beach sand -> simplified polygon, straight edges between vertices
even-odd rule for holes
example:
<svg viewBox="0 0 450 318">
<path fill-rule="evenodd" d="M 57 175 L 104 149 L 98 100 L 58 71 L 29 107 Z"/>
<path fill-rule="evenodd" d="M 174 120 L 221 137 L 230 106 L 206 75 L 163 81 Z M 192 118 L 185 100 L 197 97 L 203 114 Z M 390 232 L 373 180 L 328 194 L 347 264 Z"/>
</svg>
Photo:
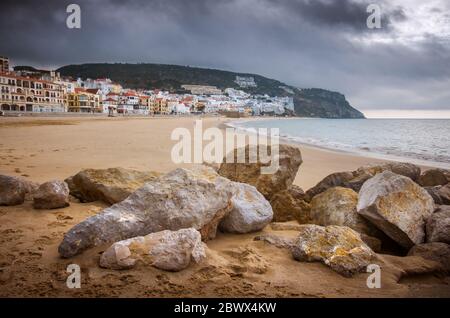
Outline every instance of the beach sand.
<svg viewBox="0 0 450 318">
<path fill-rule="evenodd" d="M 96 168 L 119 167 L 143 170 L 154 170 L 166 172 L 178 167 L 186 167 L 190 164 L 177 165 L 173 163 L 170 156 L 172 147 L 177 143 L 169 138 L 175 128 L 184 127 L 193 131 L 195 120 L 200 117 L 134 118 L 48 118 L 0 118 L 0 174 L 21 175 L 37 182 L 43 182 L 52 179 L 64 179 L 85 168 Z M 312 187 L 326 176 L 337 171 L 353 170 L 365 164 L 382 160 L 363 157 L 341 152 L 337 152 L 306 146 L 300 146 L 303 161 L 294 183 L 305 189 Z M 203 128 L 216 127 L 223 128 L 230 119 L 219 117 L 205 117 L 203 121 Z"/>
<path fill-rule="evenodd" d="M 383 261 L 382 289 L 369 289 L 366 284 L 368 274 L 362 273 L 350 279 L 341 276 L 320 263 L 302 263 L 294 261 L 287 251 L 253 240 L 258 233 L 242 235 L 221 234 L 214 240 L 207 243 L 209 249 L 207 261 L 177 273 L 169 273 L 150 267 L 139 266 L 133 270 L 119 271 L 105 270 L 98 267 L 99 255 L 109 246 L 99 246 L 71 259 L 61 259 L 58 255 L 57 248 L 67 230 L 87 217 L 96 213 L 106 206 L 102 203 L 79 203 L 74 201 L 69 208 L 52 210 L 34 210 L 29 201 L 18 207 L 0 207 L 0 296 L 30 297 L 55 296 L 99 297 L 103 296 L 142 297 L 371 297 L 383 297 L 450 296 L 449 279 L 441 276 L 425 275 L 404 278 L 398 282 L 399 269 Z M 85 168 L 99 168 L 118 167 L 166 172 L 178 167 L 187 167 L 189 164 L 177 165 L 172 162 L 170 155 L 172 147 L 176 142 L 170 139 L 171 132 L 177 127 L 193 128 L 196 117 L 164 118 L 82 118 L 75 117 L 49 118 L 0 118 L 0 174 L 22 176 L 37 182 L 66 178 Z M 303 158 L 303 163 L 294 182 L 306 190 L 332 172 L 356 169 L 360 166 L 380 160 L 304 146 L 300 146 Z M 65 284 L 67 265 L 72 263 L 80 265 L 82 269 L 82 289 L 68 289 Z M 229 119 L 218 117 L 203 118 L 203 127 L 223 127 Z M 263 232 L 271 232 L 269 226 Z M 288 236 L 296 233 L 285 232 Z"/>
</svg>

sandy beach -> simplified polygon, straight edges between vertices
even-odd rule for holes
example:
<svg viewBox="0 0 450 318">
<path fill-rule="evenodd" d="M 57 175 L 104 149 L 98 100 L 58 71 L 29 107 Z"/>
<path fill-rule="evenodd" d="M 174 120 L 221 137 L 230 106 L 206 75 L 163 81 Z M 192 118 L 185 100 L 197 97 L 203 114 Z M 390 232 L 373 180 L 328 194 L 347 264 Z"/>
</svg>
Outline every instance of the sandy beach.
<svg viewBox="0 0 450 318">
<path fill-rule="evenodd" d="M 73 200 L 69 208 L 37 211 L 33 209 L 29 201 L 20 206 L 0 208 L 0 297 L 20 296 L 31 297 L 53 296 L 102 297 L 345 297 L 385 297 L 450 296 L 449 278 L 430 275 L 406 276 L 399 278 L 409 265 L 389 262 L 390 256 L 385 256 L 383 263 L 382 289 L 369 289 L 366 285 L 367 274 L 363 273 L 346 279 L 320 263 L 300 263 L 293 260 L 286 251 L 253 239 L 256 233 L 241 235 L 219 234 L 217 239 L 207 242 L 209 249 L 207 261 L 177 273 L 167 273 L 151 267 L 140 267 L 125 271 L 104 270 L 98 267 L 99 253 L 108 246 L 99 246 L 71 259 L 61 259 L 56 250 L 65 232 L 74 225 L 107 206 L 102 203 L 80 203 Z M 177 165 L 172 162 L 170 155 L 172 147 L 176 142 L 171 140 L 170 135 L 175 128 L 184 127 L 193 130 L 196 117 L 174 117 L 126 118 L 39 117 L 35 118 L 0 118 L 0 174 L 24 177 L 35 182 L 42 182 L 55 179 L 62 180 L 86 168 L 102 168 L 117 167 L 164 172 L 189 164 Z M 306 190 L 333 172 L 353 170 L 363 165 L 381 160 L 300 145 L 303 161 L 294 183 Z M 67 264 L 78 263 L 82 269 L 82 288 L 77 290 L 68 289 L 65 284 Z M 203 128 L 214 127 L 224 128 L 228 119 L 220 117 L 203 118 Z M 273 231 L 268 226 L 263 232 Z"/>
<path fill-rule="evenodd" d="M 170 139 L 171 133 L 175 128 L 184 127 L 193 131 L 196 117 L 163 118 L 159 117 L 143 118 L 109 118 L 67 117 L 61 118 L 41 117 L 39 118 L 0 118 L 1 149 L 0 173 L 25 177 L 37 182 L 42 182 L 52 179 L 64 179 L 86 168 L 97 168 L 120 167 L 141 170 L 154 170 L 166 172 L 181 166 L 171 162 L 170 151 L 177 142 Z M 329 174 L 339 171 L 353 170 L 368 163 L 384 161 L 383 160 L 364 157 L 307 146 L 301 146 L 303 161 L 294 183 L 305 189 L 312 187 Z M 203 121 L 203 128 L 216 127 L 224 128 L 231 119 L 220 117 L 205 117 Z"/>
</svg>

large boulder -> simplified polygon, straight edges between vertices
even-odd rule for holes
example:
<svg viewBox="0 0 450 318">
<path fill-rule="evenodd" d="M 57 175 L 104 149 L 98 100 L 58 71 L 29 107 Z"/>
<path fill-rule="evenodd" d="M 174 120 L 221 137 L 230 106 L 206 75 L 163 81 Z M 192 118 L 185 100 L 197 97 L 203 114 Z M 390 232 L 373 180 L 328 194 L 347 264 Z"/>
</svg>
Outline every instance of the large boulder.
<svg viewBox="0 0 450 318">
<path fill-rule="evenodd" d="M 26 189 L 23 183 L 17 178 L 9 176 L 0 175 L 0 206 L 9 206 L 20 205 L 25 201 Z"/>
<path fill-rule="evenodd" d="M 416 165 L 410 163 L 396 162 L 386 162 L 388 163 L 376 164 L 370 164 L 359 168 L 354 172 L 358 175 L 368 174 L 369 175 L 374 176 L 385 171 L 389 171 L 396 174 L 407 177 L 414 181 L 418 180 L 421 172 L 421 168 Z"/>
<path fill-rule="evenodd" d="M 129 169 L 119 168 L 110 168 L 108 169 L 87 169 L 81 171 L 72 177 L 65 180 L 69 184 L 70 193 L 82 202 L 102 201 L 108 204 L 114 204 L 124 200 L 133 192 L 142 186 L 147 182 L 152 181 L 159 177 L 159 173 L 149 171 L 149 172 L 138 171 Z"/>
<path fill-rule="evenodd" d="M 315 196 L 329 189 L 337 186 L 342 187 L 353 189 L 358 192 L 360 187 L 359 182 L 354 185 L 352 180 L 355 176 L 354 172 L 348 171 L 344 172 L 339 172 L 329 175 L 322 180 L 315 186 L 306 192 L 306 197 L 309 202 Z M 372 176 L 368 176 L 364 181 L 371 177 Z"/>
<path fill-rule="evenodd" d="M 62 208 L 66 207 L 70 205 L 69 200 L 69 189 L 67 184 L 63 181 L 56 180 L 44 183 L 40 185 L 33 195 L 33 205 L 35 209 L 51 209 Z"/>
<path fill-rule="evenodd" d="M 423 172 L 418 179 L 417 183 L 422 186 L 425 187 L 429 187 L 445 185 L 450 182 L 450 171 L 436 168 L 437 169 L 430 169 Z"/>
<path fill-rule="evenodd" d="M 442 186 L 424 187 L 426 190 L 432 197 L 434 201 L 437 205 L 450 205 L 450 184 L 446 184 L 448 185 Z"/>
<path fill-rule="evenodd" d="M 450 205 L 450 183 L 446 185 L 439 188 L 437 192 L 438 197 L 439 195 L 439 200 L 441 201 L 443 205 Z"/>
<path fill-rule="evenodd" d="M 89 218 L 75 226 L 67 232 L 59 248 L 60 255 L 64 257 L 71 257 L 93 246 L 114 242 L 138 236 L 144 236 L 148 234 L 165 230 L 177 230 L 190 227 L 199 230 L 204 240 L 214 238 L 216 234 L 217 227 L 222 218 L 231 211 L 231 193 L 224 190 L 224 184 L 230 181 L 212 174 L 206 174 L 202 171 L 193 171 L 185 169 L 176 169 L 161 178 L 148 182 L 123 201 L 116 204 Z"/>
<path fill-rule="evenodd" d="M 435 186 L 431 187 L 424 187 L 424 188 L 430 195 L 433 199 L 434 203 L 437 205 L 442 205 L 443 203 L 443 201 L 439 194 L 439 190 L 443 187 L 441 186 Z"/>
<path fill-rule="evenodd" d="M 206 257 L 205 250 L 206 246 L 201 240 L 201 236 L 199 232 L 192 228 L 171 231 L 167 230 L 125 240 L 117 242 L 108 248 L 102 255 L 100 259 L 100 266 L 104 268 L 117 269 L 128 269 L 134 267 L 138 262 L 168 271 L 180 271 L 188 267 L 192 262 L 197 263 Z"/>
<path fill-rule="evenodd" d="M 37 188 L 36 184 L 19 177 L 8 176 L 4 175 L 0 175 L 0 206 L 10 206 L 19 205 L 23 203 L 26 199 L 26 195 L 32 192 Z"/>
<path fill-rule="evenodd" d="M 450 245 L 444 243 L 436 242 L 431 243 L 426 243 L 418 245 L 412 247 L 408 254 L 410 256 L 419 256 L 427 260 L 431 260 L 436 262 L 442 265 L 444 269 L 448 272 L 450 272 Z"/>
<path fill-rule="evenodd" d="M 218 172 L 221 176 L 228 178 L 233 181 L 245 183 L 255 186 L 269 201 L 275 193 L 285 190 L 291 185 L 302 162 L 301 151 L 296 147 L 280 143 L 278 156 L 274 156 L 269 163 L 262 163 L 258 154 L 260 146 L 252 146 L 248 145 L 244 148 L 235 149 L 229 157 L 233 158 L 233 163 L 228 163 L 226 159 L 228 154 L 224 159 Z M 274 160 L 278 161 L 278 168 L 272 173 L 263 173 L 262 168 L 271 166 Z M 245 154 L 245 162 L 240 164 L 240 153 Z M 271 146 L 267 146 L 268 150 L 270 154 L 272 150 Z M 253 158 L 258 159 L 255 163 L 251 162 Z"/>
<path fill-rule="evenodd" d="M 274 214 L 273 221 L 278 222 L 283 222 L 296 220 L 301 224 L 309 223 L 310 204 L 305 201 L 305 194 L 301 188 L 295 185 L 291 185 L 288 189 L 279 192 L 274 195 L 270 201 Z"/>
<path fill-rule="evenodd" d="M 414 245 L 424 242 L 425 236 L 424 228 L 426 219 L 434 212 L 434 204 L 432 199 L 428 192 L 415 183 L 410 178 L 393 173 L 389 171 L 384 171 L 365 182 L 359 193 L 359 197 L 357 207 L 358 213 L 364 217 L 390 237 L 400 245 L 409 249 Z"/>
<path fill-rule="evenodd" d="M 428 219 L 426 225 L 427 242 L 441 242 L 445 243 L 450 244 L 450 206 L 440 206 Z"/>
<path fill-rule="evenodd" d="M 311 200 L 316 195 L 325 191 L 330 188 L 339 186 L 352 189 L 357 192 L 359 192 L 363 184 L 369 179 L 381 172 L 388 171 L 411 178 L 413 180 L 418 180 L 420 173 L 420 168 L 417 166 L 409 163 L 389 162 L 391 163 L 373 164 L 363 166 L 354 171 L 338 172 L 330 175 L 326 177 L 315 186 L 306 192 L 306 196 L 307 200 Z"/>
<path fill-rule="evenodd" d="M 292 248 L 292 254 L 295 260 L 313 262 L 318 261 L 322 262 L 343 276 L 349 277 L 359 272 L 366 271 L 367 266 L 372 263 L 376 256 L 374 252 L 362 241 L 360 236 L 356 231 L 344 226 L 330 226 L 324 227 L 317 225 L 302 225 L 300 231 L 299 235 Z"/>
<path fill-rule="evenodd" d="M 315 196 L 311 202 L 311 210 L 310 215 L 311 223 L 324 226 L 332 225 L 347 226 L 360 233 L 363 233 L 369 235 L 374 235 L 378 231 L 370 223 L 357 213 L 358 193 L 351 189 L 340 187 L 333 187 Z"/>
<path fill-rule="evenodd" d="M 261 230 L 272 221 L 273 213 L 271 205 L 255 187 L 248 184 L 229 181 L 229 184 L 225 184 L 225 188 L 226 186 L 232 194 L 231 202 L 232 208 L 229 214 L 222 219 L 219 225 L 221 231 L 233 233 L 247 233 Z"/>
</svg>

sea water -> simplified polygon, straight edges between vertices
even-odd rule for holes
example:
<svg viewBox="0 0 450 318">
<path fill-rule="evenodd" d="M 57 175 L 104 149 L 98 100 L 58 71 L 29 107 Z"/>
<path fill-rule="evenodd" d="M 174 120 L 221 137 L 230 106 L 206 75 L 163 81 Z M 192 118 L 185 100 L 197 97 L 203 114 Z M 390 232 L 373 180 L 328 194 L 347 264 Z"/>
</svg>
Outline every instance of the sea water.
<svg viewBox="0 0 450 318">
<path fill-rule="evenodd" d="M 234 128 L 245 130 L 250 130 L 254 128 L 279 128 L 280 137 L 291 142 L 321 147 L 330 149 L 355 153 L 362 155 L 421 164 L 450 169 L 450 119 L 312 119 L 280 119 L 237 121 L 230 124 Z"/>
</svg>

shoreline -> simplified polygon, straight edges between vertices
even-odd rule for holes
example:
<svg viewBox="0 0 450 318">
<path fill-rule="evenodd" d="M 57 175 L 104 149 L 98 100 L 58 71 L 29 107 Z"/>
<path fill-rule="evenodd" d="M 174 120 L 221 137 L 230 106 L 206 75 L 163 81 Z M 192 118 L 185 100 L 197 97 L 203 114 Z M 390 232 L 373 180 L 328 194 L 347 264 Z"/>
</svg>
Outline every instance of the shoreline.
<svg viewBox="0 0 450 318">
<path fill-rule="evenodd" d="M 289 136 L 279 136 L 280 142 L 281 142 L 302 147 L 306 147 L 318 150 L 327 151 L 332 153 L 345 154 L 351 156 L 355 156 L 384 161 L 401 162 L 408 162 L 419 166 L 424 169 L 437 168 L 450 169 L 450 165 L 443 162 L 432 161 L 419 159 L 408 157 L 403 157 L 398 155 L 386 154 L 361 150 L 349 150 L 329 147 L 327 146 L 303 142 L 294 139 L 297 137 Z M 252 132 L 247 130 L 253 127 L 243 127 L 240 125 L 255 121 L 267 121 L 286 120 L 305 119 L 312 120 L 317 118 L 303 118 L 299 117 L 293 118 L 283 118 L 273 117 L 271 118 L 260 118 L 236 120 L 226 123 L 227 127 L 233 128 L 244 134 L 252 134 Z"/>
</svg>

